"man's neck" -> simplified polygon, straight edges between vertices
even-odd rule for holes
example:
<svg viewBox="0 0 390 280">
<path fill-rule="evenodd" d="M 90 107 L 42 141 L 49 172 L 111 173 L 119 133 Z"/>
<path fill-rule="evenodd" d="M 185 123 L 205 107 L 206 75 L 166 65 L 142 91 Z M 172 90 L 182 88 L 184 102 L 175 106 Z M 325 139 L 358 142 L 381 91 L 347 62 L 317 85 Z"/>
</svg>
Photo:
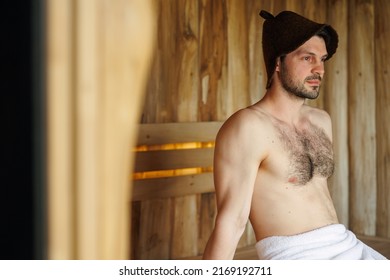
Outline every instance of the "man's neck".
<svg viewBox="0 0 390 280">
<path fill-rule="evenodd" d="M 298 120 L 305 102 L 305 99 L 293 95 L 287 92 L 282 89 L 276 88 L 269 88 L 266 93 L 262 100 L 260 101 L 266 110 L 276 118 L 282 121 L 290 124 L 294 124 Z"/>
</svg>

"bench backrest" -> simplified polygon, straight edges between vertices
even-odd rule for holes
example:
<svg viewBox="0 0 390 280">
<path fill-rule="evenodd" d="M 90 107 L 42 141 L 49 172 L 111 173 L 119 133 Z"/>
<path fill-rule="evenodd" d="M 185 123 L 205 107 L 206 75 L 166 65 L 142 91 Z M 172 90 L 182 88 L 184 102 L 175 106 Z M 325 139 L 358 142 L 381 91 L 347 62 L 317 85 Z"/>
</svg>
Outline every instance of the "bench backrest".
<svg viewBox="0 0 390 280">
<path fill-rule="evenodd" d="M 135 201 L 182 196 L 186 195 L 213 192 L 214 188 L 212 169 L 215 137 L 223 122 L 188 122 L 186 123 L 170 123 L 148 124 L 140 124 L 139 134 L 136 151 L 136 155 L 135 168 L 133 176 L 133 193 L 132 200 Z"/>
</svg>

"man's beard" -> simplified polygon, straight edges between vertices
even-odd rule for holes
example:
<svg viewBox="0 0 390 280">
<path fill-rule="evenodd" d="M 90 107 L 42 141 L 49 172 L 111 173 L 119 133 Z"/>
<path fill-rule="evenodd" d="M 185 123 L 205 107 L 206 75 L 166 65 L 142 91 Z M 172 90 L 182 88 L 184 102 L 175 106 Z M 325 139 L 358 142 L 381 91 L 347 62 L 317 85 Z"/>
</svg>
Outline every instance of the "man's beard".
<svg viewBox="0 0 390 280">
<path fill-rule="evenodd" d="M 313 80 L 317 80 L 321 81 L 321 77 L 318 75 L 313 75 L 306 78 L 305 79 L 303 83 L 301 83 L 297 81 L 293 81 L 293 80 L 290 74 L 285 65 L 285 63 L 281 62 L 281 68 L 280 75 L 281 83 L 283 87 L 286 91 L 292 95 L 302 98 L 312 99 L 316 99 L 318 97 L 319 93 L 320 86 L 312 86 L 312 90 L 306 90 L 305 85 L 306 81 Z"/>
</svg>

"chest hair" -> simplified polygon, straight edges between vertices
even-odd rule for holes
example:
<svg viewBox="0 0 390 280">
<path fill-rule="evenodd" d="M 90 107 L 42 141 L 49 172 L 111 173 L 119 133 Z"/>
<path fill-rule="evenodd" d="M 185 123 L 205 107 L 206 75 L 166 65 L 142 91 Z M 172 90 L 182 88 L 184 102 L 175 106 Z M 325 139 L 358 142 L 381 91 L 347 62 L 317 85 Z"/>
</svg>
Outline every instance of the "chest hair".
<svg viewBox="0 0 390 280">
<path fill-rule="evenodd" d="M 328 178 L 334 173 L 334 165 L 332 145 L 330 140 L 322 129 L 311 124 L 302 130 L 279 125 L 277 127 L 279 133 L 279 137 L 289 158 L 289 172 L 288 177 L 289 182 L 298 185 L 304 185 L 307 183 L 316 175 L 322 176 Z"/>
</svg>

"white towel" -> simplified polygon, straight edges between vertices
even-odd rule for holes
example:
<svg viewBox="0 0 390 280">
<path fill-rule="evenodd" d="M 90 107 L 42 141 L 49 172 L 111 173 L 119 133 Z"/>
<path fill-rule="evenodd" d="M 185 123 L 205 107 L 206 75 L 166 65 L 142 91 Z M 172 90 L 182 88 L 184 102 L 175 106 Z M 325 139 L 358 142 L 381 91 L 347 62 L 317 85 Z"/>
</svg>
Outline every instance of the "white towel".
<svg viewBox="0 0 390 280">
<path fill-rule="evenodd" d="M 341 224 L 334 224 L 303 233 L 291 236 L 274 236 L 265 238 L 256 243 L 255 245 L 259 259 L 272 260 L 332 260 L 386 260 L 385 257 L 356 238 L 355 234 L 348 230 Z"/>
</svg>

